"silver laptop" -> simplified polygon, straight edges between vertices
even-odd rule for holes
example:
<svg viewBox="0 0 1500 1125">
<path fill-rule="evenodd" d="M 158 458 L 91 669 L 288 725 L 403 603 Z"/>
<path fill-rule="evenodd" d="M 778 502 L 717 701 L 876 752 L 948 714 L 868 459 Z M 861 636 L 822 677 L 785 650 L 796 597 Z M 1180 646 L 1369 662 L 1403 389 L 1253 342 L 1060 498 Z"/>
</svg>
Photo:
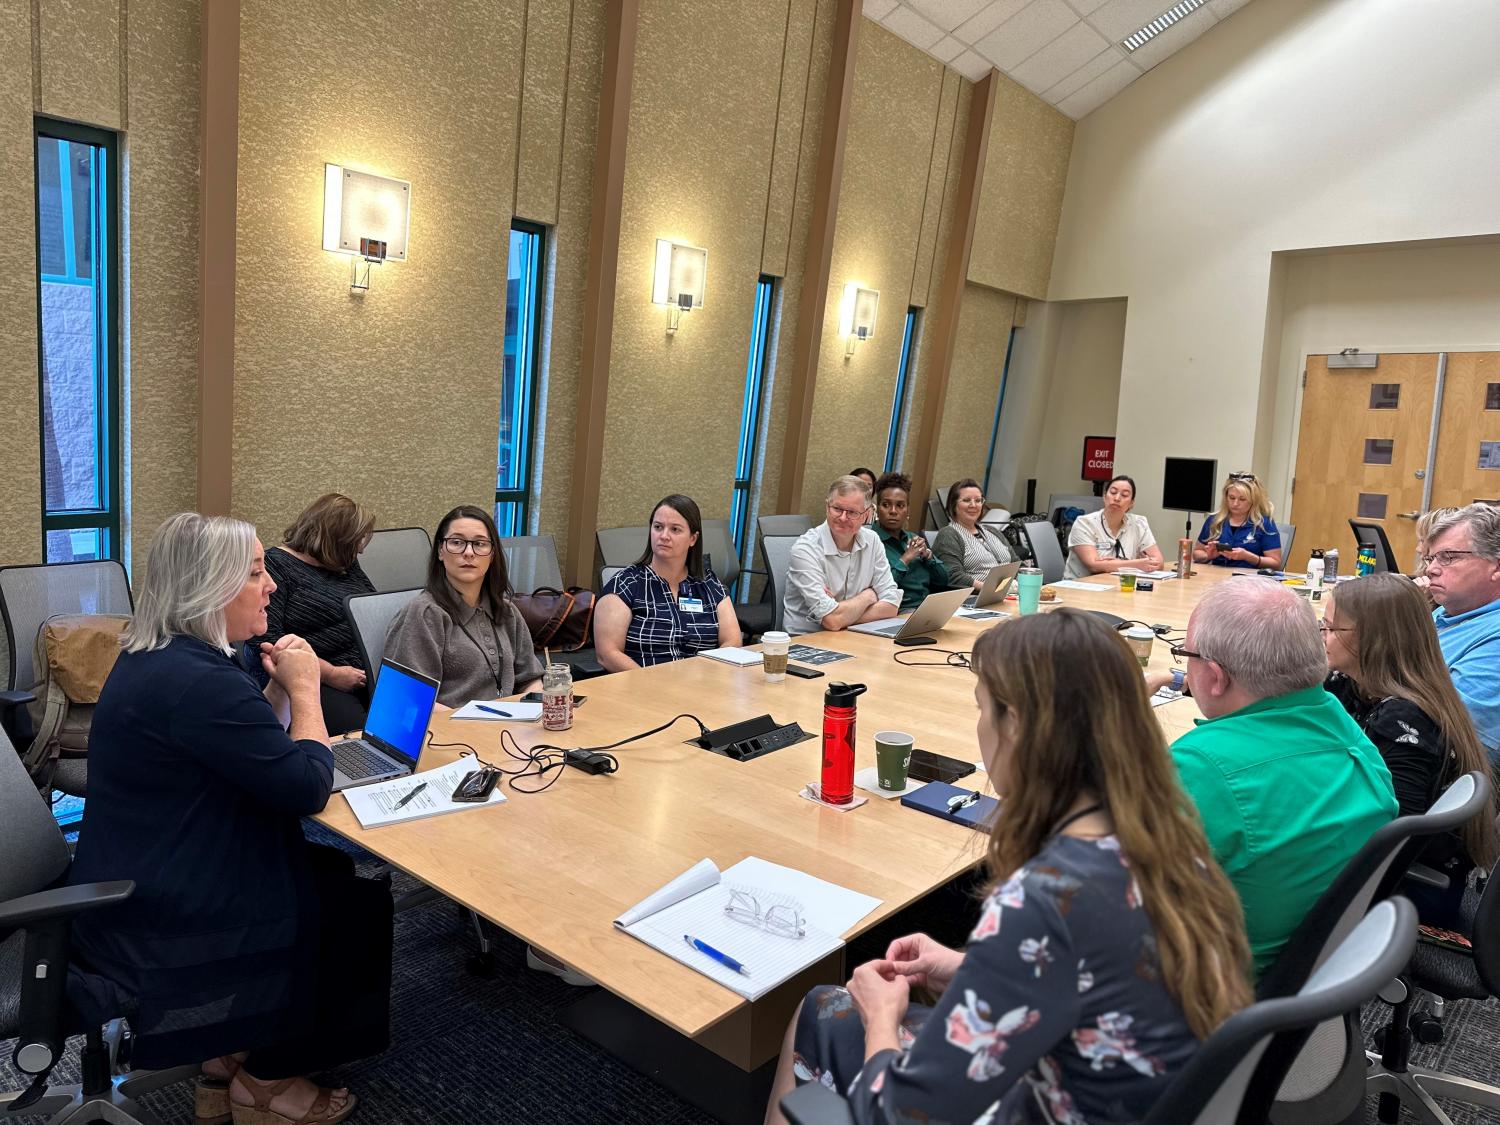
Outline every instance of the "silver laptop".
<svg viewBox="0 0 1500 1125">
<path fill-rule="evenodd" d="M 929 594 L 915 610 L 905 618 L 858 624 L 850 626 L 850 630 L 900 641 L 912 637 L 935 632 L 943 628 L 961 606 L 970 593 L 968 588 Z"/>
<path fill-rule="evenodd" d="M 964 602 L 964 608 L 980 608 L 1002 603 L 1008 594 L 1011 584 L 1022 566 L 1018 561 L 992 567 L 979 590 Z"/>
<path fill-rule="evenodd" d="M 390 660 L 384 660 L 377 678 L 364 728 L 359 738 L 341 740 L 330 747 L 335 759 L 333 791 L 403 776 L 413 772 L 417 764 L 439 688 L 438 682 Z"/>
</svg>

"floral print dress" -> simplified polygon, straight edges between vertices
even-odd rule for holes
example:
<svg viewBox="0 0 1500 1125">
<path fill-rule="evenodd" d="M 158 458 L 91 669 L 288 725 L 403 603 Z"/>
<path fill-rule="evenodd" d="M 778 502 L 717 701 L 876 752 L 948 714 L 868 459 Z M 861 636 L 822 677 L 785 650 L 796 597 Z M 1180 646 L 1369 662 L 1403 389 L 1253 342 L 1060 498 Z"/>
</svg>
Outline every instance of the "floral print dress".
<svg viewBox="0 0 1500 1125">
<path fill-rule="evenodd" d="M 963 964 L 933 1009 L 912 1005 L 901 1032 L 902 1051 L 882 1051 L 865 1063 L 863 1025 L 844 988 L 816 988 L 805 1001 L 796 1031 L 794 1069 L 798 1082 L 819 1081 L 847 1095 L 855 1121 L 862 1123 L 1090 1124 L 1139 1121 L 1196 1049 L 1197 1041 L 1162 981 L 1154 937 L 1126 856 L 1114 836 L 1092 839 L 1058 836 L 988 897 L 967 945 Z"/>
</svg>

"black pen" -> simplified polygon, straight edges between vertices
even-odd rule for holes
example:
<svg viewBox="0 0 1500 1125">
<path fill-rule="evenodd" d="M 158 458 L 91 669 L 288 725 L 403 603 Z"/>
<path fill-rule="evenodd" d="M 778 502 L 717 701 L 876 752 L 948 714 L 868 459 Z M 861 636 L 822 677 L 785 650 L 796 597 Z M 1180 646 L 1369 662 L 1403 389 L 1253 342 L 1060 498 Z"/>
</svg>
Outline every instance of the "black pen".
<svg viewBox="0 0 1500 1125">
<path fill-rule="evenodd" d="M 420 792 L 427 787 L 428 782 L 422 781 L 414 787 L 395 804 L 394 808 L 399 809 L 403 807 L 415 797 Z"/>
</svg>

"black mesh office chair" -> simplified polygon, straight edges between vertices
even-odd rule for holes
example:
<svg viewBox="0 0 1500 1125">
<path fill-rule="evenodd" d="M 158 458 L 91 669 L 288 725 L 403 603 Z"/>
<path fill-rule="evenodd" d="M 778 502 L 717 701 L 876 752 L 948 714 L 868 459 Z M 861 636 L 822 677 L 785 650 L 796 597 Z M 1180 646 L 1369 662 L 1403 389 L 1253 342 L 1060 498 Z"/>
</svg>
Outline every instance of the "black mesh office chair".
<svg viewBox="0 0 1500 1125">
<path fill-rule="evenodd" d="M 1383 527 L 1378 524 L 1349 518 L 1348 523 L 1355 537 L 1357 546 L 1362 550 L 1367 549 L 1373 554 L 1376 561 L 1374 573 L 1390 572 L 1401 573 L 1400 568 L 1396 564 L 1393 552 Z"/>
</svg>

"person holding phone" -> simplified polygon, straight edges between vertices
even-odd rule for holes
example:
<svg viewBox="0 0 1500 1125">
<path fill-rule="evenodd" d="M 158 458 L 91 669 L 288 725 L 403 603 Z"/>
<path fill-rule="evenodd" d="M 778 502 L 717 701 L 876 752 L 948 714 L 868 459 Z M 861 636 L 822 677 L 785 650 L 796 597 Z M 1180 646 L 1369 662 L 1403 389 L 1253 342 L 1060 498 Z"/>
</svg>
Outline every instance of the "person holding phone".
<svg viewBox="0 0 1500 1125">
<path fill-rule="evenodd" d="M 1280 568 L 1283 561 L 1280 533 L 1272 516 L 1273 508 L 1254 472 L 1231 473 L 1223 489 L 1219 510 L 1204 521 L 1193 556 L 1195 561 L 1212 565 L 1245 569 Z"/>
</svg>

